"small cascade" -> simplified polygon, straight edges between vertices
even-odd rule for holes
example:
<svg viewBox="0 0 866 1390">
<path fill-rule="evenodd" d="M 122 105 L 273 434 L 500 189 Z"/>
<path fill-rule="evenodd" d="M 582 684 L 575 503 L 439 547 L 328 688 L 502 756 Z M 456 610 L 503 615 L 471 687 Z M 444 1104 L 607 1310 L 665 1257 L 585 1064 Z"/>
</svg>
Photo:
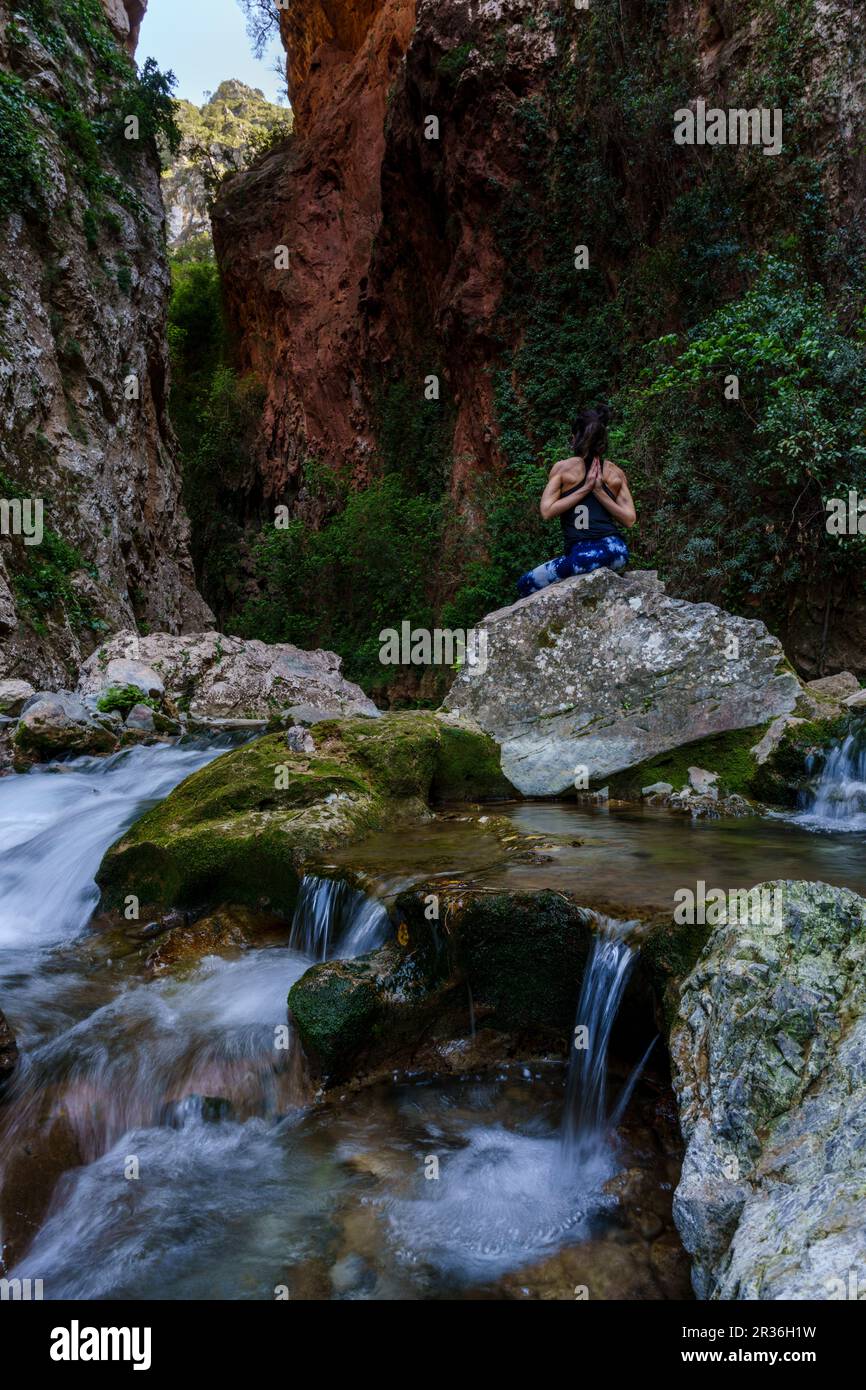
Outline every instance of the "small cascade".
<svg viewBox="0 0 866 1390">
<path fill-rule="evenodd" d="M 655 1041 L 651 1044 L 627 1081 L 612 1114 L 608 1114 L 607 1095 L 608 1052 L 611 1032 L 639 950 L 628 941 L 638 923 L 633 921 L 623 922 L 598 916 L 597 931 L 585 972 L 578 1003 L 568 1076 L 561 1140 L 562 1155 L 569 1162 L 586 1160 L 598 1153 L 607 1136 L 620 1120 Z"/>
<path fill-rule="evenodd" d="M 383 904 L 359 891 L 342 879 L 306 875 L 301 883 L 291 929 L 290 944 L 292 948 L 320 962 L 335 956 L 354 957 L 372 951 L 387 940 L 390 930 L 388 914 Z"/>
<path fill-rule="evenodd" d="M 852 733 L 829 752 L 814 789 L 802 795 L 803 805 L 794 819 L 808 828 L 850 831 L 866 830 L 866 743 L 860 733 Z M 807 761 L 807 772 L 812 773 L 814 758 Z"/>
</svg>

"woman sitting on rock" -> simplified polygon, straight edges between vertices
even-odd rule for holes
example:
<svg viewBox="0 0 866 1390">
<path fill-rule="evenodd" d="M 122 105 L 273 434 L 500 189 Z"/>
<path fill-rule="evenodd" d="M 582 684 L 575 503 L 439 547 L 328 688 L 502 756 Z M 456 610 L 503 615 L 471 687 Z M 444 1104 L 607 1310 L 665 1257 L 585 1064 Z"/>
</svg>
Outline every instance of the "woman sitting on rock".
<svg viewBox="0 0 866 1390">
<path fill-rule="evenodd" d="M 560 516 L 565 540 L 565 553 L 524 574 L 517 582 L 518 593 L 524 597 L 560 580 L 605 566 L 618 571 L 625 568 L 629 554 L 618 523 L 630 528 L 636 521 L 635 507 L 624 471 L 604 457 L 607 441 L 608 407 L 601 406 L 583 412 L 575 421 L 571 442 L 574 456 L 555 463 L 541 497 L 540 512 L 545 520 Z"/>
</svg>

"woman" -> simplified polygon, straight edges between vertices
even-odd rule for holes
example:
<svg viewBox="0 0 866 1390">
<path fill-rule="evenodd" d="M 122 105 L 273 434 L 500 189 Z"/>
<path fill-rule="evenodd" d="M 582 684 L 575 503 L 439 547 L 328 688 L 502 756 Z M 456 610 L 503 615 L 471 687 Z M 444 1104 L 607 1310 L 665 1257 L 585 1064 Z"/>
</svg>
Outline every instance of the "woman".
<svg viewBox="0 0 866 1390">
<path fill-rule="evenodd" d="M 544 520 L 561 517 L 566 553 L 526 573 L 518 581 L 517 588 L 522 597 L 568 577 L 605 567 L 620 571 L 626 566 L 629 556 L 619 525 L 631 528 L 636 522 L 635 508 L 624 471 L 605 458 L 609 412 L 605 405 L 582 413 L 576 420 L 571 440 L 574 456 L 555 463 L 541 497 L 540 510 Z"/>
</svg>

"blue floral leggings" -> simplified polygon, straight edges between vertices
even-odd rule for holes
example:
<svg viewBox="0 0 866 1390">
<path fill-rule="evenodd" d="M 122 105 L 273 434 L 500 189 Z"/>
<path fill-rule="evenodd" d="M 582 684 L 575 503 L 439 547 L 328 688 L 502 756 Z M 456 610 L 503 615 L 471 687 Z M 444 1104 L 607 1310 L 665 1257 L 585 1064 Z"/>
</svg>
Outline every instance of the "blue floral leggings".
<svg viewBox="0 0 866 1390">
<path fill-rule="evenodd" d="M 549 585 L 577 574 L 588 573 L 598 568 L 607 567 L 616 571 L 624 569 L 629 559 L 628 547 L 620 537 L 609 535 L 596 540 L 579 541 L 564 555 L 551 560 L 524 574 L 517 582 L 517 589 L 522 598 Z"/>
</svg>

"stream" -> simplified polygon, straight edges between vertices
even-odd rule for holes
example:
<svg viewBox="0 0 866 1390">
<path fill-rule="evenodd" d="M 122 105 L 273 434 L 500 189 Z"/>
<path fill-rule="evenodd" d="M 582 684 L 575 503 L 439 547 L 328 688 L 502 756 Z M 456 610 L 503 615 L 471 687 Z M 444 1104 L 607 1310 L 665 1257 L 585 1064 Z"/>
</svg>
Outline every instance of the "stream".
<svg viewBox="0 0 866 1390">
<path fill-rule="evenodd" d="M 723 887 L 746 887 L 773 877 L 819 878 L 866 892 L 861 826 L 805 808 L 787 818 L 693 822 L 658 812 L 530 802 L 495 808 L 499 833 L 477 808 L 453 808 L 398 835 L 373 835 L 328 867 L 352 870 L 355 884 L 309 875 L 303 882 L 293 922 L 274 943 L 206 959 L 174 976 L 148 974 L 137 955 L 116 955 L 88 928 L 99 897 L 92 879 L 104 852 L 135 819 L 185 777 L 232 745 L 227 737 L 137 749 L 0 779 L 0 1002 L 18 1038 L 22 1059 L 0 1115 L 0 1247 L 9 1277 L 42 1279 L 46 1298 L 215 1299 L 689 1298 L 688 1264 L 670 1218 L 682 1151 L 665 1058 L 651 1035 L 617 1047 L 613 1025 L 637 953 L 627 918 L 671 905 L 674 889 L 699 879 Z M 599 912 L 599 931 L 576 1006 L 577 1024 L 591 1023 L 589 1048 L 574 1047 L 568 1068 L 556 1059 L 522 1059 L 436 1077 L 403 1075 L 317 1102 L 291 1036 L 282 1048 L 288 987 L 316 961 L 364 954 L 390 937 L 386 900 L 409 883 L 431 877 L 511 889 L 566 888 Z M 523 843 L 536 844 L 537 854 L 508 855 L 503 816 Z M 474 1032 L 470 1000 L 465 1031 Z"/>
</svg>

